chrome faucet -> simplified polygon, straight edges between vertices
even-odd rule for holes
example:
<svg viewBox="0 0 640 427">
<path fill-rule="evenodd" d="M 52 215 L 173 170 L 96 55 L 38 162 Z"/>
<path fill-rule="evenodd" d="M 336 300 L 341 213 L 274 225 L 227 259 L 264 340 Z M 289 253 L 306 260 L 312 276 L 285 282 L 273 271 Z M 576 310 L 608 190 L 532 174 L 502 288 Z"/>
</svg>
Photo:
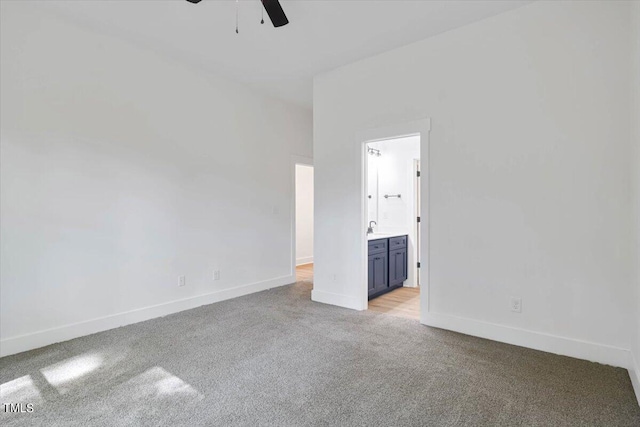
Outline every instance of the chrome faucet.
<svg viewBox="0 0 640 427">
<path fill-rule="evenodd" d="M 375 221 L 370 221 L 369 224 L 367 231 L 367 234 L 372 234 L 374 231 L 372 225 L 372 223 L 376 225 L 377 225 L 377 222 Z"/>
</svg>

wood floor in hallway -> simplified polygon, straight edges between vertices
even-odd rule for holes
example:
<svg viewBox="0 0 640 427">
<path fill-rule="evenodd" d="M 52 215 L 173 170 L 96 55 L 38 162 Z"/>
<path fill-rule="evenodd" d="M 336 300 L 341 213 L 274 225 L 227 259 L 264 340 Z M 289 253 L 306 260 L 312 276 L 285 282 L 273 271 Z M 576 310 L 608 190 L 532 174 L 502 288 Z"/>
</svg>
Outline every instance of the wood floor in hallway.
<svg viewBox="0 0 640 427">
<path fill-rule="evenodd" d="M 313 282 L 313 263 L 309 263 L 311 264 L 306 264 L 300 265 L 296 267 L 296 281 L 306 281 Z"/>
<path fill-rule="evenodd" d="M 402 287 L 369 301 L 368 308 L 370 310 L 390 315 L 412 319 L 420 321 L 420 293 L 419 288 L 406 287 Z"/>
<path fill-rule="evenodd" d="M 390 315 L 412 319 L 419 320 L 420 316 L 420 293 L 419 288 L 414 288 L 402 287 L 379 297 L 369 301 L 369 310 Z M 301 265 L 296 267 L 296 279 L 299 283 L 304 281 L 313 283 L 313 263 Z"/>
</svg>

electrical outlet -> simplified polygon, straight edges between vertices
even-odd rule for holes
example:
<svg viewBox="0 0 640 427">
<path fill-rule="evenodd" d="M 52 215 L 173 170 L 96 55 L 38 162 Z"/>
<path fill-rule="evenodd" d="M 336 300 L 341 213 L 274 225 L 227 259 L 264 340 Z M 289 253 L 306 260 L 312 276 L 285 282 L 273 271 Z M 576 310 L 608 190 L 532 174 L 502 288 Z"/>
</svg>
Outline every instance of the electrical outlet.
<svg viewBox="0 0 640 427">
<path fill-rule="evenodd" d="M 521 298 L 513 297 L 511 297 L 510 302 L 510 308 L 512 312 L 522 313 L 522 302 Z"/>
<path fill-rule="evenodd" d="M 220 280 L 220 270 L 215 270 L 213 273 L 213 280 L 215 281 Z"/>
<path fill-rule="evenodd" d="M 182 287 L 186 285 L 186 277 L 184 276 L 179 276 L 179 287 Z"/>
</svg>

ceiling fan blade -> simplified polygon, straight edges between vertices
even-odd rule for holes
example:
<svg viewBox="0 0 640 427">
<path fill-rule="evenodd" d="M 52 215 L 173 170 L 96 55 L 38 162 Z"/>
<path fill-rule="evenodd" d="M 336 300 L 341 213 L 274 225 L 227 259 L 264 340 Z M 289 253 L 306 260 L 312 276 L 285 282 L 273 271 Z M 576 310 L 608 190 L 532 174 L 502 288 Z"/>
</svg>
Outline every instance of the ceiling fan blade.
<svg viewBox="0 0 640 427">
<path fill-rule="evenodd" d="M 189 2 L 195 4 L 199 3 L 201 0 L 186 0 Z"/>
<path fill-rule="evenodd" d="M 289 21 L 286 16 L 278 0 L 262 0 L 263 5 L 272 22 L 274 27 L 278 27 L 283 26 L 289 23 Z"/>
</svg>

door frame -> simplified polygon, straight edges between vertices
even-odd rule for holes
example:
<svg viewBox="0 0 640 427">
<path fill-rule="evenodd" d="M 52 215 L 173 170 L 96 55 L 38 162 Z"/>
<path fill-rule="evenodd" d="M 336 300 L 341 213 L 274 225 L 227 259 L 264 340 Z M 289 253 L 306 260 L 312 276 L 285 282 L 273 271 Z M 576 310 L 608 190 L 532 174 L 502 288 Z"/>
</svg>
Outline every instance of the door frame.
<svg viewBox="0 0 640 427">
<path fill-rule="evenodd" d="M 414 232 L 418 242 L 421 240 L 421 208 L 420 203 L 421 197 L 420 193 L 421 185 L 421 159 L 413 159 L 413 173 L 412 177 L 413 185 L 414 210 L 413 215 Z M 416 252 L 415 254 L 416 264 L 410 268 L 415 269 L 415 283 L 416 287 L 420 288 L 420 272 L 421 268 L 417 266 L 420 261 L 420 244 L 416 244 Z"/>
<path fill-rule="evenodd" d="M 368 212 L 367 193 L 368 179 L 367 144 L 372 142 L 419 135 L 420 141 L 421 191 L 420 198 L 421 224 L 419 250 L 421 256 L 420 295 L 420 323 L 425 324 L 428 317 L 429 309 L 430 274 L 429 267 L 429 242 L 430 238 L 429 225 L 430 220 L 429 201 L 429 171 L 429 139 L 431 128 L 431 118 L 425 118 L 414 121 L 394 124 L 383 127 L 365 130 L 357 133 L 356 140 L 359 145 L 361 162 L 360 202 L 361 218 L 360 235 L 362 259 L 360 269 L 363 280 L 360 286 L 360 293 L 358 297 L 361 307 L 366 310 L 368 306 L 368 247 L 367 240 Z"/>
<path fill-rule="evenodd" d="M 290 167 L 291 179 L 290 177 L 292 195 L 291 200 L 290 214 L 291 216 L 291 265 L 290 274 L 295 282 L 296 274 L 296 265 L 297 261 L 296 256 L 296 225 L 297 220 L 296 211 L 296 165 L 313 166 L 313 158 L 295 155 L 291 155 Z M 314 181 L 314 200 L 315 198 L 315 179 Z M 314 218 L 315 216 L 315 202 L 314 204 Z"/>
</svg>

